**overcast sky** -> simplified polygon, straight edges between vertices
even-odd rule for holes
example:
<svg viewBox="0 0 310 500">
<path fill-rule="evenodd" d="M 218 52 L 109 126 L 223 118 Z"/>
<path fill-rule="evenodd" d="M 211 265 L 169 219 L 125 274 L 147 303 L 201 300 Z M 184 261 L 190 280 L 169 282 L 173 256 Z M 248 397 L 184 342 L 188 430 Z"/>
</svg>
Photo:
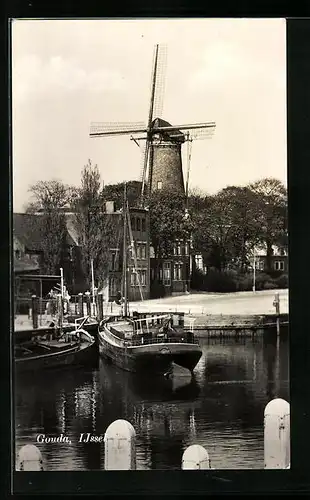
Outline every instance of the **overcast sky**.
<svg viewBox="0 0 310 500">
<path fill-rule="evenodd" d="M 285 19 L 159 19 L 152 20 L 14 20 L 12 28 L 13 193 L 14 211 L 21 211 L 29 198 L 28 186 L 39 180 L 59 179 L 66 183 L 78 185 L 82 169 L 89 159 L 96 163 L 106 184 L 140 178 L 140 149 L 126 136 L 119 138 L 89 138 L 89 129 L 91 121 L 147 121 L 149 104 L 153 50 L 155 43 L 166 43 L 168 48 L 166 83 L 162 118 L 174 124 L 216 121 L 216 128 L 213 139 L 193 141 L 190 184 L 212 194 L 227 185 L 241 185 L 268 176 L 276 177 L 286 184 L 287 170 L 286 139 L 286 36 Z"/>
</svg>

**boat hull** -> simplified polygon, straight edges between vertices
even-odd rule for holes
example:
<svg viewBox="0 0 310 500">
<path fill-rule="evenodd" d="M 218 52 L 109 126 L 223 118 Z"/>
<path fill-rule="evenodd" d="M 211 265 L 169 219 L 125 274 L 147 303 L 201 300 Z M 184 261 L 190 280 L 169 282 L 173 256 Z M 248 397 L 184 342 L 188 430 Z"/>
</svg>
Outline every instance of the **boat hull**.
<svg viewBox="0 0 310 500">
<path fill-rule="evenodd" d="M 113 342 L 112 338 L 107 330 L 99 332 L 99 354 L 112 362 L 117 366 L 127 371 L 148 373 L 154 375 L 169 375 L 173 368 L 174 363 L 187 369 L 192 372 L 199 360 L 202 354 L 201 348 L 196 344 L 166 342 L 143 345 L 124 347 Z"/>
<path fill-rule="evenodd" d="M 97 346 L 95 342 L 81 342 L 80 345 L 73 348 L 68 347 L 68 349 L 62 350 L 59 352 L 52 352 L 45 354 L 25 356 L 26 357 L 15 358 L 15 369 L 17 372 L 24 371 L 35 371 L 43 369 L 48 369 L 72 366 L 86 366 L 94 364 L 98 356 Z"/>
</svg>

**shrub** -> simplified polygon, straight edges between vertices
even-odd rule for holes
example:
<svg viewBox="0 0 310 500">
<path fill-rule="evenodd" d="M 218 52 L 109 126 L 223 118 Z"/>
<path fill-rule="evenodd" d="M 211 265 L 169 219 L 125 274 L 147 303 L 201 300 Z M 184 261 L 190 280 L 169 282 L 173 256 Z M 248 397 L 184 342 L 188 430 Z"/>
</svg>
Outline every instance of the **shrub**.
<svg viewBox="0 0 310 500">
<path fill-rule="evenodd" d="M 150 292 L 151 298 L 160 298 L 165 296 L 165 288 L 163 284 L 158 282 L 156 279 L 152 284 L 151 282 Z"/>
<path fill-rule="evenodd" d="M 199 269 L 195 269 L 192 276 L 191 283 L 191 288 L 195 290 L 203 290 L 204 288 L 204 284 L 205 276 L 203 272 Z"/>
<path fill-rule="evenodd" d="M 274 280 L 274 281 L 278 288 L 282 289 L 287 288 L 288 288 L 288 276 L 287 274 L 283 274 Z"/>
<path fill-rule="evenodd" d="M 264 283 L 264 287 L 265 291 L 267 289 L 274 289 L 278 288 L 276 284 L 275 285 L 274 281 L 267 281 Z"/>
<path fill-rule="evenodd" d="M 271 277 L 268 274 L 264 273 L 259 273 L 256 275 L 255 284 L 256 290 L 261 290 L 266 289 L 265 284 L 268 283 L 273 283 L 273 281 Z"/>
<path fill-rule="evenodd" d="M 253 274 L 246 274 L 244 275 L 239 275 L 238 278 L 237 287 L 239 291 L 248 291 L 252 290 L 253 286 Z"/>
<path fill-rule="evenodd" d="M 234 271 L 220 272 L 216 270 L 212 269 L 206 274 L 204 281 L 204 287 L 207 291 L 212 292 L 233 292 L 237 290 L 236 283 L 236 279 Z"/>
</svg>

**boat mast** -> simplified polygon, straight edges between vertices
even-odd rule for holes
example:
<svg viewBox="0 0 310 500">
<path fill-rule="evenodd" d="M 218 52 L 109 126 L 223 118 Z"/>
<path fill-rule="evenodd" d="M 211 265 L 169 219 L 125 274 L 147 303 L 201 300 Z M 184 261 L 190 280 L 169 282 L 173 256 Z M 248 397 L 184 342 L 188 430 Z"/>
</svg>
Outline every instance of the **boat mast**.
<svg viewBox="0 0 310 500">
<path fill-rule="evenodd" d="M 125 181 L 124 188 L 124 192 L 123 215 L 123 287 L 124 307 L 124 311 L 123 313 L 126 318 L 127 314 L 127 230 L 127 194 L 127 186 Z"/>
</svg>

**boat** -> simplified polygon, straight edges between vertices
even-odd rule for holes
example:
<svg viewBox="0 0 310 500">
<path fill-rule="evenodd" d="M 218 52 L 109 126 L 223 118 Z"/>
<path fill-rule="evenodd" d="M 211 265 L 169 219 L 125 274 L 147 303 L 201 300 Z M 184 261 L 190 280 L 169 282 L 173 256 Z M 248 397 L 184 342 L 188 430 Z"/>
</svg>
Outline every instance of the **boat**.
<svg viewBox="0 0 310 500">
<path fill-rule="evenodd" d="M 158 316 L 151 316 L 147 318 L 136 320 L 129 318 L 115 321 L 112 319 L 102 321 L 99 327 L 99 354 L 112 361 L 119 367 L 132 372 L 143 372 L 151 375 L 158 374 L 168 377 L 176 375 L 175 367 L 181 367 L 192 373 L 201 357 L 202 351 L 198 341 L 194 336 L 193 332 L 186 332 L 180 333 L 171 327 L 169 328 L 164 324 L 162 328 L 156 329 L 148 327 L 148 323 L 152 323 L 154 319 L 165 319 L 171 321 L 168 315 L 164 317 Z"/>
<path fill-rule="evenodd" d="M 46 325 L 38 328 L 33 328 L 22 330 L 16 330 L 14 333 L 14 340 L 16 344 L 23 344 L 30 341 L 34 338 L 52 334 L 58 336 L 60 336 L 62 332 L 68 332 L 79 329 L 83 325 L 83 329 L 91 335 L 97 342 L 98 326 L 98 321 L 94 318 L 88 316 L 80 317 L 78 315 L 74 316 L 69 316 L 63 322 L 61 327 L 57 325 L 57 319 L 49 321 Z"/>
<path fill-rule="evenodd" d="M 70 330 L 73 326 L 76 330 L 82 323 L 83 325 L 83 329 L 85 330 L 96 339 L 97 339 L 98 329 L 98 322 L 96 318 L 89 316 L 78 317 L 80 316 L 78 315 L 71 315 L 66 318 L 68 323 L 64 325 L 64 328 Z"/>
<path fill-rule="evenodd" d="M 75 330 L 67 332 L 63 332 L 59 338 L 51 338 L 50 334 L 44 334 L 21 344 L 15 345 L 15 367 L 16 371 L 25 370 L 35 371 L 39 369 L 45 369 L 63 367 L 74 365 L 87 365 L 95 361 L 97 353 L 97 346 L 95 340 L 86 330 L 80 328 Z"/>
<path fill-rule="evenodd" d="M 202 355 L 202 350 L 197 339 L 195 338 L 193 330 L 178 332 L 172 325 L 172 315 L 159 316 L 153 315 L 139 319 L 135 319 L 128 314 L 127 285 L 127 245 L 124 243 L 123 264 L 123 290 L 124 294 L 123 317 L 119 319 L 108 317 L 100 322 L 98 332 L 99 354 L 111 361 L 119 367 L 127 371 L 170 377 L 174 375 L 174 366 L 182 367 L 192 373 Z M 125 186 L 123 211 L 124 223 L 124 242 L 126 242 L 126 218 L 128 223 L 130 233 L 130 219 Z M 156 327 L 159 321 L 161 321 L 161 325 Z"/>
</svg>

